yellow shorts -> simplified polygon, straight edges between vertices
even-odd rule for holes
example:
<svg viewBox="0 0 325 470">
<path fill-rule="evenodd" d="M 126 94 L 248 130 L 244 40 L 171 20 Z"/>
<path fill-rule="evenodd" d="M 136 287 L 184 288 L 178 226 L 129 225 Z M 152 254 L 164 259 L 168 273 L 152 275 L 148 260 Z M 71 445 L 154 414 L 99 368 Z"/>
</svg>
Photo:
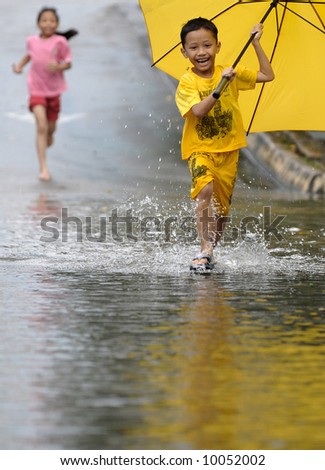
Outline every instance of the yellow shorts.
<svg viewBox="0 0 325 470">
<path fill-rule="evenodd" d="M 195 199 L 203 188 L 213 180 L 213 199 L 219 216 L 222 215 L 226 216 L 229 212 L 231 204 L 231 199 L 235 184 L 238 166 L 239 150 L 220 153 L 202 153 L 196 152 L 192 154 L 188 160 L 188 163 L 192 178 L 191 198 Z"/>
</svg>

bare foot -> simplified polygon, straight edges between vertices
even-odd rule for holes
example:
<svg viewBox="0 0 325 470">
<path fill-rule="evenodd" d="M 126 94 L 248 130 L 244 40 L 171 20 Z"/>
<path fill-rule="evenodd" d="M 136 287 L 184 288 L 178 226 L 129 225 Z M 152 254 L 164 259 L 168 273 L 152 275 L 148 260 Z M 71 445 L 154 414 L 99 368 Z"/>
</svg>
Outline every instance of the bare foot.
<svg viewBox="0 0 325 470">
<path fill-rule="evenodd" d="M 42 181 L 48 181 L 52 178 L 51 177 L 48 171 L 47 170 L 40 172 L 39 179 Z"/>
</svg>

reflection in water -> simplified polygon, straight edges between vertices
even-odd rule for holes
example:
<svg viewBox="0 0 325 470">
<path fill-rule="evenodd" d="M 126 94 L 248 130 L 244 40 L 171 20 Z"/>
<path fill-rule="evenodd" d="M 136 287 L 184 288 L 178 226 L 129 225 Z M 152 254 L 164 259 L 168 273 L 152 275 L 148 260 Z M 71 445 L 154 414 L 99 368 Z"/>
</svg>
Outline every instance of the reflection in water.
<svg viewBox="0 0 325 470">
<path fill-rule="evenodd" d="M 143 364 L 148 368 L 148 376 L 152 382 L 152 386 L 159 389 L 158 402 L 163 407 L 164 413 L 155 413 L 157 402 L 145 407 L 148 425 L 145 429 L 147 439 L 153 447 L 155 440 L 162 440 L 162 447 L 180 447 L 200 449 L 209 448 L 226 448 L 222 443 L 232 441 L 237 419 L 236 415 L 237 399 L 232 389 L 238 378 L 238 371 L 234 364 L 234 356 L 231 346 L 233 340 L 231 328 L 234 321 L 235 310 L 226 301 L 227 295 L 222 288 L 216 293 L 213 288 L 213 279 L 194 280 L 192 287 L 193 296 L 190 303 L 182 302 L 178 308 L 179 322 L 176 328 L 169 327 L 170 335 L 167 341 L 151 344 Z M 222 390 L 228 390 L 227 396 L 222 398 Z M 174 435 L 174 443 L 170 442 L 170 435 Z M 168 326 L 160 325 L 162 331 Z"/>
<path fill-rule="evenodd" d="M 323 409 L 325 402 L 323 392 L 325 374 L 320 366 L 325 347 L 323 342 L 324 326 L 320 304 L 312 308 L 294 304 L 281 314 L 275 305 L 276 293 L 256 298 L 251 292 L 243 297 L 240 291 L 236 299 L 221 287 L 212 286 L 210 280 L 194 283 L 195 291 L 190 303 L 182 304 L 179 314 L 183 321 L 176 331 L 171 327 L 168 341 L 157 342 L 151 345 L 143 363 L 151 380 L 152 388 L 158 389 L 158 401 L 145 405 L 146 426 L 138 431 L 146 434 L 147 441 L 154 447 L 156 441 L 162 442 L 163 447 L 186 447 L 198 449 L 289 449 L 321 449 L 325 438 Z M 320 285 L 316 283 L 314 287 L 316 296 Z M 163 413 L 157 412 L 161 406 Z M 174 436 L 172 444 L 169 436 Z M 161 325 L 162 330 L 169 327 Z"/>
<path fill-rule="evenodd" d="M 1 378 L 15 393 L 3 396 L 5 423 L 10 424 L 13 435 L 3 438 L 5 449 L 17 442 L 23 448 L 110 449 L 114 448 L 217 449 L 312 449 L 321 448 L 324 438 L 324 374 L 323 370 L 324 344 L 324 314 L 320 294 L 321 282 L 307 276 L 294 278 L 274 274 L 267 284 L 259 274 L 245 280 L 240 273 L 222 274 L 209 278 L 113 274 L 102 272 L 70 272 L 33 273 L 38 288 L 25 295 L 24 301 L 34 298 L 32 311 L 14 314 L 19 320 L 0 348 L 1 353 L 12 351 L 11 334 L 18 338 L 9 371 L 5 368 Z M 300 293 L 303 285 L 308 285 L 309 293 L 314 299 L 313 306 Z M 23 365 L 25 373 L 19 377 L 20 387 L 15 389 L 16 378 L 11 375 L 12 370 L 20 371 Z"/>
<path fill-rule="evenodd" d="M 62 204 L 51 196 L 51 195 L 46 192 L 40 192 L 37 198 L 28 206 L 28 210 L 35 220 L 39 221 L 41 217 L 55 216 L 58 217 L 61 215 Z"/>
</svg>

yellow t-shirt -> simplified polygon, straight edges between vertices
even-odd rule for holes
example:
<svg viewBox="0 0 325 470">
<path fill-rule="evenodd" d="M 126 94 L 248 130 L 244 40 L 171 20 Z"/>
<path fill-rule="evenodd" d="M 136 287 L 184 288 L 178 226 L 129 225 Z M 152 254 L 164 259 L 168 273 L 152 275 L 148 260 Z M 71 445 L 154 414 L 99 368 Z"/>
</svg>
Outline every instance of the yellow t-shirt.
<svg viewBox="0 0 325 470">
<path fill-rule="evenodd" d="M 238 149 L 246 146 L 246 136 L 238 101 L 239 91 L 253 89 L 256 83 L 257 72 L 246 68 L 242 66 L 237 66 L 235 79 L 231 82 L 206 117 L 198 118 L 191 112 L 186 116 L 193 106 L 201 101 L 212 93 L 219 83 L 222 77 L 222 70 L 229 66 L 224 66 L 216 65 L 213 77 L 208 79 L 200 77 L 192 71 L 187 72 L 180 80 L 176 93 L 176 103 L 181 114 L 185 119 L 182 141 L 182 159 L 188 159 L 193 152 L 226 152 Z"/>
</svg>

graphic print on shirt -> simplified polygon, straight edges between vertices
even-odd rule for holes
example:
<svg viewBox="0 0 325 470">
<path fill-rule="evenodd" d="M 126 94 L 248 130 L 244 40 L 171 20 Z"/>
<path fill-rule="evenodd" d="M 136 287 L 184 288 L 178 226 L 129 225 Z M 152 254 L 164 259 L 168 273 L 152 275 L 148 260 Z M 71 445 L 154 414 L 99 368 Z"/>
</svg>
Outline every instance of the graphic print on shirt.
<svg viewBox="0 0 325 470">
<path fill-rule="evenodd" d="M 221 105 L 220 101 L 217 101 L 213 109 L 213 115 L 208 115 L 201 118 L 199 122 L 196 126 L 196 129 L 199 139 L 202 140 L 215 137 L 219 138 L 223 138 L 227 133 L 231 131 L 232 127 L 232 112 L 228 110 L 223 111 Z M 202 100 L 205 97 L 201 97 Z"/>
<path fill-rule="evenodd" d="M 191 163 L 190 170 L 192 178 L 192 187 L 195 188 L 197 180 L 202 176 L 205 176 L 208 170 L 208 167 L 204 165 L 202 165 L 196 166 L 196 161 L 195 154 L 194 154 L 191 159 Z"/>
</svg>

